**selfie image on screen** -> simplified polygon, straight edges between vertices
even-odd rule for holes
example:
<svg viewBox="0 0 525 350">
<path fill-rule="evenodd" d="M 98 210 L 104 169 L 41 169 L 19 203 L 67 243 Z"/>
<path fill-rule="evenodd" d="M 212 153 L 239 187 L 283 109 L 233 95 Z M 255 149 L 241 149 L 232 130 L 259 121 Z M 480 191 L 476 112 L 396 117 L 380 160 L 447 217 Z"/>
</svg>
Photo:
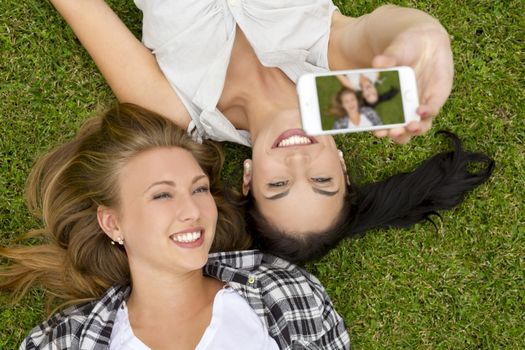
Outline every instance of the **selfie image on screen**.
<svg viewBox="0 0 525 350">
<path fill-rule="evenodd" d="M 355 129 L 373 126 L 402 123 L 405 121 L 400 91 L 399 75 L 397 71 L 357 73 L 333 76 L 324 76 L 316 77 L 316 83 L 323 130 L 344 129 Z"/>
</svg>

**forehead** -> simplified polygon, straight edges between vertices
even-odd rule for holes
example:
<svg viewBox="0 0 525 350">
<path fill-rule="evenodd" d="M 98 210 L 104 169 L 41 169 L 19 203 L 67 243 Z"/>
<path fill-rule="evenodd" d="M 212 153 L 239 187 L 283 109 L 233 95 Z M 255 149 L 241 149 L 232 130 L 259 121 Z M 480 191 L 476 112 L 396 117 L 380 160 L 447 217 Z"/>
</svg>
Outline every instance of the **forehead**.
<svg viewBox="0 0 525 350">
<path fill-rule="evenodd" d="M 141 152 L 130 158 L 120 171 L 119 178 L 122 185 L 136 185 L 153 181 L 157 181 L 159 178 L 168 177 L 175 181 L 194 176 L 196 172 L 203 172 L 193 155 L 187 150 L 177 147 L 162 147 L 154 148 Z"/>
</svg>

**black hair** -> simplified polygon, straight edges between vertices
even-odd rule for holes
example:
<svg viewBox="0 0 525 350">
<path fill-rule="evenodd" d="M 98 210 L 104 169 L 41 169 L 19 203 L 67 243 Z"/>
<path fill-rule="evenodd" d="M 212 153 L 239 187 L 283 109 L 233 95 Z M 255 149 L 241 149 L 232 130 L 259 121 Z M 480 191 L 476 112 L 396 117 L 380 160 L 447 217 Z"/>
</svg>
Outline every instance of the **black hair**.
<svg viewBox="0 0 525 350">
<path fill-rule="evenodd" d="M 296 233 L 280 231 L 263 217 L 257 209 L 254 199 L 250 194 L 245 203 L 247 226 L 255 237 L 257 248 L 298 264 L 319 259 L 343 239 L 360 235 L 371 229 L 390 227 L 409 227 L 423 220 L 430 220 L 431 215 L 439 215 L 438 211 L 455 207 L 462 202 L 466 192 L 478 186 L 489 178 L 494 168 L 494 162 L 486 153 L 470 152 L 464 150 L 458 137 L 451 132 L 439 131 L 452 140 L 454 150 L 439 153 L 423 162 L 412 172 L 398 174 L 381 181 L 360 186 L 353 184 L 348 186 L 343 205 L 339 217 L 331 228 L 323 232 Z M 471 172 L 468 168 L 471 163 L 481 163 L 482 167 L 476 172 Z"/>
</svg>

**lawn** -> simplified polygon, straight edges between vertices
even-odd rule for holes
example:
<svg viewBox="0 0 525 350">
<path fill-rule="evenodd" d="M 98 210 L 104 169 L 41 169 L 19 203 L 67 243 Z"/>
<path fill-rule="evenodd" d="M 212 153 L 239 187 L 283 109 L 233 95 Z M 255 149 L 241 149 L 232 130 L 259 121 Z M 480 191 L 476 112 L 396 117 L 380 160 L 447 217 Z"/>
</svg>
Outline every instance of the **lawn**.
<svg viewBox="0 0 525 350">
<path fill-rule="evenodd" d="M 344 242 L 323 260 L 309 265 L 308 269 L 320 278 L 346 322 L 355 349 L 521 349 L 525 340 L 525 137 L 523 75 L 524 6 L 522 1 L 445 1 L 406 1 L 397 3 L 422 9 L 438 17 L 451 35 L 455 61 L 455 79 L 453 91 L 429 133 L 403 146 L 365 134 L 356 134 L 336 139 L 345 153 L 349 168 L 364 181 L 377 180 L 401 171 L 407 171 L 432 154 L 449 148 L 449 144 L 434 132 L 439 129 L 451 130 L 462 138 L 467 149 L 484 151 L 496 160 L 496 168 L 492 179 L 468 195 L 460 207 L 444 213 L 437 230 L 427 222 L 405 230 L 393 229 L 369 232 L 362 238 Z M 40 224 L 26 211 L 23 196 L 24 184 L 33 161 L 38 154 L 71 137 L 84 119 L 112 104 L 115 99 L 94 65 L 65 23 L 46 1 L 29 0 L 25 1 L 2 0 L 0 7 L 0 228 L 0 244 L 5 245 Z M 8 294 L 0 294 L 0 349 L 14 349 L 33 326 L 45 319 L 42 290 L 34 289 L 20 304 L 8 304 Z M 229 159 L 223 175 L 233 183 L 238 183 L 241 170 L 241 160 L 249 154 L 241 147 L 228 145 L 226 149 Z M 110 3 L 135 33 L 140 34 L 140 15 L 129 1 L 115 0 Z M 343 13 L 354 16 L 364 14 L 383 2 L 351 1 L 335 1 Z"/>
</svg>

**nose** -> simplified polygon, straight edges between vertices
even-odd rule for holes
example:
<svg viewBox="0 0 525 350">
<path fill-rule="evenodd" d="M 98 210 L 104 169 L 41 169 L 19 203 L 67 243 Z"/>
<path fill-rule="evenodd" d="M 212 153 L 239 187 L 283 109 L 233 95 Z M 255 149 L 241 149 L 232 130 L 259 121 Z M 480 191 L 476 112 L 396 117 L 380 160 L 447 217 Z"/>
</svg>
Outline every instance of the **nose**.
<svg viewBox="0 0 525 350">
<path fill-rule="evenodd" d="M 198 206 L 195 202 L 193 196 L 189 195 L 179 199 L 181 200 L 177 201 L 177 216 L 180 221 L 186 222 L 190 222 L 197 221 L 200 217 L 200 210 Z"/>
<path fill-rule="evenodd" d="M 285 156 L 285 161 L 287 165 L 304 165 L 310 163 L 310 162 L 312 158 L 310 153 L 308 152 L 297 151 L 295 152 L 291 152 Z"/>
</svg>

